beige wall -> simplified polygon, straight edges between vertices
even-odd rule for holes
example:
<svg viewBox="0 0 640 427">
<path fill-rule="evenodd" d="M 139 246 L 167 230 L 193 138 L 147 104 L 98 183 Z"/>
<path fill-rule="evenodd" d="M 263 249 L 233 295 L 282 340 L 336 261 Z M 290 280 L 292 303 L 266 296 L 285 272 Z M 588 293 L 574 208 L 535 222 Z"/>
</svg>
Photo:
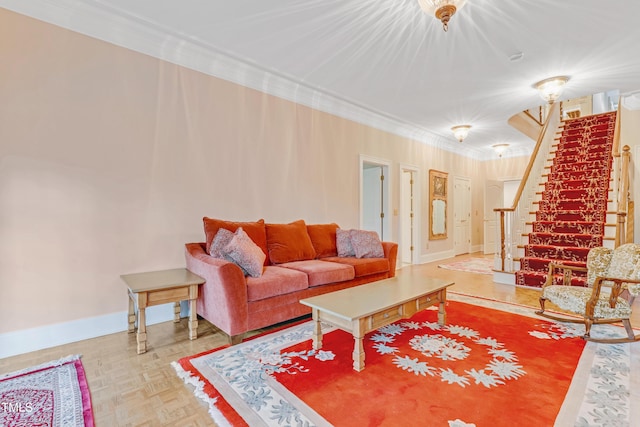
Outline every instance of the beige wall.
<svg viewBox="0 0 640 427">
<path fill-rule="evenodd" d="M 335 221 L 345 228 L 359 226 L 359 156 L 363 154 L 391 161 L 393 208 L 398 208 L 398 164 L 419 166 L 423 177 L 421 230 L 427 235 L 428 169 L 446 171 L 452 176 L 472 177 L 473 193 L 472 209 L 482 217 L 482 195 L 484 178 L 520 177 L 525 162 L 502 159 L 488 165 L 299 105 L 0 9 L 0 55 L 3 64 L 0 84 L 0 334 L 127 310 L 127 298 L 120 274 L 184 266 L 183 243 L 203 240 L 201 217 L 206 216 L 237 220 L 291 221 L 302 218 L 311 223 Z M 430 244 L 429 251 L 451 250 L 452 238 Z M 481 223 L 473 230 L 472 245 L 482 245 Z M 428 240 L 424 237 L 421 252 L 425 253 Z M 399 226 L 394 218 L 394 241 Z"/>
</svg>

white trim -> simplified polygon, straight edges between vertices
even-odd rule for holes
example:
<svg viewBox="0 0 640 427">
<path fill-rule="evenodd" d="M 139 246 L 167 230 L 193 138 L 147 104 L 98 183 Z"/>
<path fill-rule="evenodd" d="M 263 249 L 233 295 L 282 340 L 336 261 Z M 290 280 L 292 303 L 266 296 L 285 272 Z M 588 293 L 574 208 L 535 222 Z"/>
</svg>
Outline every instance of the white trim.
<svg viewBox="0 0 640 427">
<path fill-rule="evenodd" d="M 454 258 L 455 257 L 453 248 L 449 250 L 443 251 L 435 253 L 430 253 L 422 255 L 420 259 L 422 263 L 426 263 L 439 261 L 447 259 Z"/>
<path fill-rule="evenodd" d="M 414 247 L 411 262 L 413 264 L 418 264 L 420 261 L 420 253 L 422 245 L 420 226 L 422 221 L 421 210 L 421 177 L 420 168 L 414 165 L 403 163 L 399 163 L 399 179 L 398 177 L 400 199 L 399 202 L 400 213 L 398 224 L 398 240 L 400 244 L 400 250 L 397 256 L 402 257 L 401 251 L 404 249 L 404 242 L 402 242 L 403 213 L 402 210 L 403 199 L 407 196 L 404 192 L 404 188 L 402 175 L 405 171 L 414 173 L 414 179 L 413 187 L 414 191 L 413 198 L 414 203 L 413 210 L 414 217 L 413 222 L 412 238 Z"/>
<path fill-rule="evenodd" d="M 0 359 L 39 350 L 110 334 L 128 331 L 128 325 L 127 321 L 128 315 L 127 310 L 104 315 L 76 320 L 17 331 L 0 334 Z M 146 325 L 150 325 L 174 320 L 174 303 L 150 307 L 145 310 L 146 318 Z"/>
<path fill-rule="evenodd" d="M 514 273 L 502 272 L 494 271 L 493 274 L 493 281 L 496 283 L 510 285 L 516 286 L 515 279 L 515 275 Z M 534 289 L 538 289 L 540 288 L 536 288 Z"/>
<path fill-rule="evenodd" d="M 451 141 L 424 128 L 344 98 L 337 94 L 319 90 L 287 74 L 266 69 L 245 58 L 236 57 L 228 52 L 224 52 L 199 40 L 188 38 L 167 28 L 132 15 L 101 2 L 84 0 L 0 0 L 1 7 L 119 46 L 216 77 L 318 110 L 400 136 L 421 142 L 431 146 L 463 156 L 480 160 L 493 160 L 493 150 L 481 150 L 468 146 L 461 150 L 458 141 Z M 530 155 L 530 151 L 520 155 Z"/>
</svg>

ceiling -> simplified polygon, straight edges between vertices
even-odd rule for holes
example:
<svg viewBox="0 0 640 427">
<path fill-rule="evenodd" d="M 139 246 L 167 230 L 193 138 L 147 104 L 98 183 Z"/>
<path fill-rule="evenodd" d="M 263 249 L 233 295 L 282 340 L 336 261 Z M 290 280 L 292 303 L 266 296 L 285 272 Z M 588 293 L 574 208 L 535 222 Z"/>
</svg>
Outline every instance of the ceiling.
<svg viewBox="0 0 640 427">
<path fill-rule="evenodd" d="M 417 0 L 29 0 L 0 0 L 0 6 L 258 89 L 382 129 L 477 158 L 496 158 L 490 146 L 499 143 L 511 144 L 504 157 L 529 153 L 535 143 L 507 124 L 508 119 L 519 112 L 543 104 L 531 84 L 554 75 L 572 76 L 561 99 L 569 99 L 611 90 L 626 94 L 640 90 L 640 0 L 471 0 L 451 19 L 447 33 L 439 21 L 420 10 Z M 453 136 L 450 127 L 459 124 L 472 124 L 472 131 L 461 145 Z"/>
</svg>

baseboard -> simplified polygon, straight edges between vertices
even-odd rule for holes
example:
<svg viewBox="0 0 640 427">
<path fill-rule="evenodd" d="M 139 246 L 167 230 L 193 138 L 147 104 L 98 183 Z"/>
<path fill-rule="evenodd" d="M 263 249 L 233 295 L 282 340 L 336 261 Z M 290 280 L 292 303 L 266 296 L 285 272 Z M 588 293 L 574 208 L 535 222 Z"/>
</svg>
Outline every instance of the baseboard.
<svg viewBox="0 0 640 427">
<path fill-rule="evenodd" d="M 104 315 L 28 329 L 0 334 L 0 359 L 70 343 L 115 333 L 128 331 L 128 311 L 123 311 Z M 146 325 L 150 325 L 173 320 L 174 316 L 173 304 L 165 304 L 146 308 Z M 188 317 L 188 307 L 183 303 L 181 307 L 181 317 Z"/>
<path fill-rule="evenodd" d="M 455 257 L 453 249 L 449 250 L 421 255 L 420 260 L 421 263 L 425 263 L 434 262 Z"/>
<path fill-rule="evenodd" d="M 493 276 L 493 281 L 496 283 L 511 285 L 515 285 L 515 275 L 514 273 L 502 272 L 494 271 Z"/>
</svg>

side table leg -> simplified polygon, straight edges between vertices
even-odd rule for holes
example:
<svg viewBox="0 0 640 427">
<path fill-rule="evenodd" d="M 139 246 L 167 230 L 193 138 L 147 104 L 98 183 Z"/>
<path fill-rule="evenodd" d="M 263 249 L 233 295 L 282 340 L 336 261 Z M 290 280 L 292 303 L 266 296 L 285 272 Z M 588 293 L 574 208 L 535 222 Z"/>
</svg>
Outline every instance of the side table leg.
<svg viewBox="0 0 640 427">
<path fill-rule="evenodd" d="M 137 353 L 142 354 L 146 352 L 146 341 L 147 337 L 146 330 L 146 324 L 145 307 L 138 307 L 138 321 L 137 344 Z"/>
<path fill-rule="evenodd" d="M 318 350 L 322 348 L 322 331 L 319 313 L 318 309 L 312 308 L 312 317 L 314 322 L 313 345 L 313 350 Z"/>
<path fill-rule="evenodd" d="M 128 307 L 128 333 L 132 333 L 135 332 L 135 323 L 136 317 L 135 315 L 134 302 L 133 298 L 130 294 L 128 297 L 129 302 Z"/>
<path fill-rule="evenodd" d="M 189 307 L 190 311 L 189 316 L 189 339 L 192 340 L 197 339 L 197 333 L 198 323 L 196 309 L 196 299 L 192 299 L 188 301 L 190 305 Z"/>
<path fill-rule="evenodd" d="M 175 302 L 174 305 L 174 318 L 173 322 L 175 323 L 179 323 L 180 321 L 180 313 L 181 311 L 180 302 Z"/>
</svg>

